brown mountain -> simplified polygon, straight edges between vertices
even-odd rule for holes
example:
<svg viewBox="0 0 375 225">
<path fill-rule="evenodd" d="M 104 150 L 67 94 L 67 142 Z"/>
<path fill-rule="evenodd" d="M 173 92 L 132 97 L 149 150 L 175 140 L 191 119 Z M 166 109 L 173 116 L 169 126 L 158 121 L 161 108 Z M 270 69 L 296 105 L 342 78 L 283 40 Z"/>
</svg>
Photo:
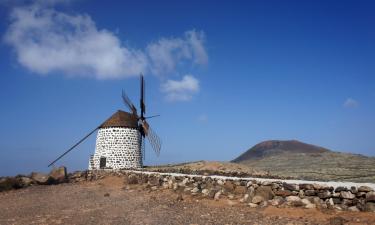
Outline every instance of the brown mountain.
<svg viewBox="0 0 375 225">
<path fill-rule="evenodd" d="M 294 177 L 299 179 L 316 180 L 353 181 L 351 182 L 368 182 L 375 183 L 375 157 L 369 157 L 357 154 L 337 152 L 321 147 L 293 140 L 286 141 L 274 140 L 262 142 L 254 146 L 233 160 L 232 162 L 239 163 L 261 171 L 266 171 L 273 175 L 288 177 Z"/>
<path fill-rule="evenodd" d="M 275 140 L 268 140 L 270 141 L 265 141 L 258 144 L 254 146 L 245 152 L 235 159 L 234 158 L 233 162 L 238 162 L 271 156 L 288 152 L 289 153 L 319 153 L 328 152 L 331 151 L 325 148 L 297 141 L 298 140 L 289 140 L 285 141 Z"/>
</svg>

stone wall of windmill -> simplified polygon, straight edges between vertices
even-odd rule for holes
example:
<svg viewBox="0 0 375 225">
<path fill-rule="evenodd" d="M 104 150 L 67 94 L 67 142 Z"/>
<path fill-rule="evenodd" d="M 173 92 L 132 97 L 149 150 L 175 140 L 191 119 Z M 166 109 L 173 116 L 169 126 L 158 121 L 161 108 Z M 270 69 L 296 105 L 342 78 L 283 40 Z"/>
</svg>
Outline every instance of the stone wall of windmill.
<svg viewBox="0 0 375 225">
<path fill-rule="evenodd" d="M 140 133 L 137 129 L 133 128 L 115 127 L 108 127 L 104 128 L 100 128 L 97 135 L 96 144 L 95 154 L 90 157 L 89 168 L 90 170 L 97 169 L 103 169 L 103 165 L 101 165 L 101 161 L 105 161 L 105 168 L 112 169 L 126 169 L 141 168 L 142 166 L 141 137 Z"/>
</svg>

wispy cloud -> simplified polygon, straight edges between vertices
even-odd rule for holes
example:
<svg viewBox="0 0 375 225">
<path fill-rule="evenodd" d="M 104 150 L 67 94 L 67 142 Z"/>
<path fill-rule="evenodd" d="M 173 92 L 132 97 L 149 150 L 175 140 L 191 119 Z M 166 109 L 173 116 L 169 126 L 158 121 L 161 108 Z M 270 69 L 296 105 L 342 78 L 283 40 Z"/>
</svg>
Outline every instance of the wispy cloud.
<svg viewBox="0 0 375 225">
<path fill-rule="evenodd" d="M 169 101 L 186 101 L 191 100 L 192 96 L 199 91 L 199 82 L 196 78 L 191 75 L 186 75 L 181 79 L 183 80 L 167 80 L 161 87 L 162 92 L 166 93 L 166 99 Z"/>
<path fill-rule="evenodd" d="M 349 97 L 350 98 L 347 98 L 343 104 L 344 107 L 347 108 L 355 108 L 359 106 L 359 102 L 358 101 L 354 99 Z"/>
<path fill-rule="evenodd" d="M 208 116 L 205 114 L 201 114 L 200 116 L 199 114 L 198 121 L 202 123 L 206 123 L 208 120 Z"/>
<path fill-rule="evenodd" d="M 202 65 L 207 63 L 208 59 L 206 51 L 204 47 L 204 41 L 205 39 L 203 31 L 199 32 L 193 30 L 185 32 L 183 38 L 162 38 L 156 42 L 152 43 L 147 46 L 147 55 L 149 56 L 151 64 L 151 71 L 155 74 L 163 74 L 173 72 L 179 64 L 186 62 L 192 62 L 195 64 Z"/>
<path fill-rule="evenodd" d="M 161 74 L 176 74 L 181 72 L 176 70 L 179 64 L 191 64 L 202 65 L 207 63 L 208 57 L 204 46 L 205 36 L 203 32 L 194 30 L 186 31 L 182 37 L 170 38 L 162 38 L 146 45 L 145 49 L 137 49 L 124 45 L 115 33 L 105 29 L 98 28 L 90 16 L 86 14 L 69 14 L 57 11 L 53 5 L 60 2 L 64 2 L 68 0 L 39 0 L 30 5 L 19 5 L 13 8 L 10 14 L 10 23 L 4 38 L 5 42 L 13 48 L 19 64 L 35 74 L 47 75 L 57 72 L 70 76 L 84 76 L 99 79 L 111 79 L 126 78 L 139 75 L 141 73 L 160 75 Z"/>
</svg>

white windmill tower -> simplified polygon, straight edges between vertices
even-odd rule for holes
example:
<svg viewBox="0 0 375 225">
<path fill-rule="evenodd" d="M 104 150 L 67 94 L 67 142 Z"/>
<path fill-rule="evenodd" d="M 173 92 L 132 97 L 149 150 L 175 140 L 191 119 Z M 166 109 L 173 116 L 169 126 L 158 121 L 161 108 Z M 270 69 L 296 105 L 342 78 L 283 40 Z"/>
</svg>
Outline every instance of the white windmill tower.
<svg viewBox="0 0 375 225">
<path fill-rule="evenodd" d="M 146 120 L 148 118 L 154 117 L 156 116 L 145 117 L 145 103 L 144 99 L 145 93 L 145 84 L 143 75 L 140 76 L 141 84 L 140 107 L 140 115 L 137 114 L 137 109 L 123 91 L 122 97 L 125 104 L 131 112 L 127 112 L 119 110 L 106 120 L 99 126 L 92 131 L 72 147 L 51 163 L 49 166 L 52 165 L 76 147 L 97 130 L 98 132 L 96 142 L 95 154 L 90 157 L 89 164 L 89 170 L 104 169 L 137 169 L 142 167 L 143 163 L 142 159 L 145 155 L 144 148 L 144 139 L 146 136 L 157 155 L 160 154 L 161 143 L 159 138 L 150 127 Z"/>
</svg>

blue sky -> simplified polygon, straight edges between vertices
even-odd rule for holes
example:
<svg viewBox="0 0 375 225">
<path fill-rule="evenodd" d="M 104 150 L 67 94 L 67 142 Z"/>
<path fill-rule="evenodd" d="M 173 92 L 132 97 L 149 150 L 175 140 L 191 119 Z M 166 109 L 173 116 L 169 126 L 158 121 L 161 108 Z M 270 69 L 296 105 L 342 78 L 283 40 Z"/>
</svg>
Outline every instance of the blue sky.
<svg viewBox="0 0 375 225">
<path fill-rule="evenodd" d="M 125 108 L 121 100 L 121 89 L 125 90 L 134 102 L 138 104 L 139 90 L 138 73 L 144 72 L 147 84 L 147 115 L 162 114 L 148 122 L 164 141 L 159 159 L 147 145 L 146 164 L 154 164 L 201 160 L 231 160 L 258 142 L 271 139 L 295 139 L 329 148 L 333 150 L 375 156 L 375 13 L 375 4 L 371 1 L 241 1 L 236 3 L 209 1 L 191 1 L 187 2 L 167 1 L 156 3 L 144 1 L 72 1 L 1 1 L 0 12 L 1 19 L 0 26 L 1 41 L 0 48 L 0 104 L 0 175 L 12 175 L 37 170 L 46 172 L 48 163 L 117 110 Z M 95 139 L 94 134 L 90 139 L 58 163 L 68 166 L 69 171 L 87 168 L 89 155 L 94 153 Z"/>
</svg>

